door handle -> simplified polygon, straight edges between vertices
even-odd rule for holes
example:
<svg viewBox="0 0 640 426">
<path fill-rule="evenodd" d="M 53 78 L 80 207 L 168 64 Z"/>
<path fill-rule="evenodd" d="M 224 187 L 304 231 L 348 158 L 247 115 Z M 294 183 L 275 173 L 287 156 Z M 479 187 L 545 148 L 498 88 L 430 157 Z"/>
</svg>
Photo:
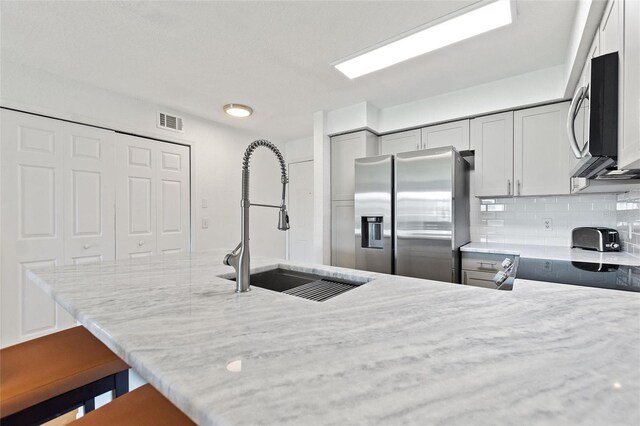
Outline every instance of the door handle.
<svg viewBox="0 0 640 426">
<path fill-rule="evenodd" d="M 139 248 L 140 247 L 144 245 L 144 241 L 140 240 L 138 243 Z"/>
<path fill-rule="evenodd" d="M 578 113 L 578 109 L 584 100 L 588 98 L 588 86 L 582 86 L 577 89 L 571 102 L 567 119 L 567 132 L 571 149 L 575 157 L 578 159 L 582 158 L 586 152 L 586 143 L 584 147 L 580 148 L 575 134 L 575 119 Z"/>
<path fill-rule="evenodd" d="M 84 244 L 83 247 L 85 250 L 89 249 L 91 246 L 88 244 Z"/>
<path fill-rule="evenodd" d="M 517 195 L 521 195 L 521 184 L 520 180 L 517 180 Z"/>
<path fill-rule="evenodd" d="M 509 178 L 507 181 L 507 195 L 511 195 L 511 181 Z"/>
</svg>

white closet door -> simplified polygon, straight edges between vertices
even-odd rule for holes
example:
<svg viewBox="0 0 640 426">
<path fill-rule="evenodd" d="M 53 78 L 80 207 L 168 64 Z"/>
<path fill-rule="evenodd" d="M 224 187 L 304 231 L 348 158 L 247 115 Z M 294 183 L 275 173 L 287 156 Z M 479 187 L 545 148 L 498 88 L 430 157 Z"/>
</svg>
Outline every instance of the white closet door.
<svg viewBox="0 0 640 426">
<path fill-rule="evenodd" d="M 155 169 L 157 165 L 153 156 L 154 142 L 150 140 L 124 135 L 118 135 L 118 142 L 116 146 L 116 255 L 117 259 L 144 257 L 157 254 L 156 233 L 156 174 Z"/>
<path fill-rule="evenodd" d="M 114 207 L 115 199 L 114 174 L 115 132 L 80 125 L 66 124 L 64 139 L 64 241 L 65 264 L 95 263 L 115 259 L 115 214 Z"/>
<path fill-rule="evenodd" d="M 63 251 L 64 247 L 63 230 L 63 151 L 65 126 L 63 122 L 6 110 L 0 110 L 2 162 L 1 179 L 2 208 L 1 308 L 1 321 L 0 345 L 4 347 L 75 324 L 73 319 L 48 296 L 26 277 L 26 271 L 31 268 L 64 264 Z"/>
<path fill-rule="evenodd" d="M 289 250 L 289 260 L 303 262 L 313 262 L 313 161 L 306 161 L 297 163 L 291 163 L 288 165 L 290 182 L 288 186 L 288 190 L 289 198 L 288 203 L 289 213 L 291 220 L 291 227 L 288 232 Z"/>
<path fill-rule="evenodd" d="M 190 243 L 190 177 L 189 156 L 190 150 L 187 146 L 165 143 L 156 143 L 155 155 L 158 159 L 157 173 L 158 177 L 157 212 L 157 249 L 159 253 L 165 254 L 178 253 L 184 251 L 189 251 Z"/>
<path fill-rule="evenodd" d="M 158 254 L 168 254 L 173 252 L 188 251 L 190 246 L 190 218 L 189 147 L 161 142 L 125 135 L 119 135 L 116 150 L 116 256 L 118 259 L 143 257 Z"/>
</svg>

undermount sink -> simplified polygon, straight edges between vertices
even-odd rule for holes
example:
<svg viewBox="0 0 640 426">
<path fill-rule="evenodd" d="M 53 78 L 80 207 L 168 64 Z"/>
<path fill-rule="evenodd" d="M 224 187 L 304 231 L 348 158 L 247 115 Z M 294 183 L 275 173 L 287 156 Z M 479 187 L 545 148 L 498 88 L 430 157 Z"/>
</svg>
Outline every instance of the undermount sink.
<svg viewBox="0 0 640 426">
<path fill-rule="evenodd" d="M 329 299 L 353 289 L 365 283 L 366 282 L 357 282 L 298 271 L 289 270 L 281 268 L 277 268 L 262 272 L 251 274 L 250 279 L 251 286 L 255 286 L 265 289 L 321 302 Z M 226 278 L 234 282 L 236 277 Z"/>
</svg>

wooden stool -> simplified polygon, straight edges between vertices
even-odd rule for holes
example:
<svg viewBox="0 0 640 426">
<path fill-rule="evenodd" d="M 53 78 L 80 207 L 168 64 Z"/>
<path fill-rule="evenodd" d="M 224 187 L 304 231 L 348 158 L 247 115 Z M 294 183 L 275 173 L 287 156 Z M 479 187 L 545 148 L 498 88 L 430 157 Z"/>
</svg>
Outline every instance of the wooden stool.
<svg viewBox="0 0 640 426">
<path fill-rule="evenodd" d="M 69 329 L 22 343 L 0 350 L 0 422 L 3 426 L 41 423 L 84 405 L 86 412 L 94 410 L 94 397 L 109 391 L 115 391 L 116 398 L 128 391 L 128 365 L 119 358 L 82 326 Z"/>
<path fill-rule="evenodd" d="M 168 400 L 150 385 L 140 387 L 71 423 L 74 426 L 109 426 L 113 425 L 126 426 L 158 426 L 165 425 L 170 426 L 195 425 L 191 420 Z"/>
</svg>

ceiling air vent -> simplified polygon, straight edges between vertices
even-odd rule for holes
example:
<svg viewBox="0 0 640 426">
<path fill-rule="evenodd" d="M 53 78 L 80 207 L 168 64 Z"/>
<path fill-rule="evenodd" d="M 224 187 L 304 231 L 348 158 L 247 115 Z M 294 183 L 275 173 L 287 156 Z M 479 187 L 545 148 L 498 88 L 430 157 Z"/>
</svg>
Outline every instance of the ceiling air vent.
<svg viewBox="0 0 640 426">
<path fill-rule="evenodd" d="M 183 132 L 183 119 L 174 115 L 167 114 L 159 111 L 158 116 L 157 127 L 160 128 L 179 132 Z"/>
</svg>

